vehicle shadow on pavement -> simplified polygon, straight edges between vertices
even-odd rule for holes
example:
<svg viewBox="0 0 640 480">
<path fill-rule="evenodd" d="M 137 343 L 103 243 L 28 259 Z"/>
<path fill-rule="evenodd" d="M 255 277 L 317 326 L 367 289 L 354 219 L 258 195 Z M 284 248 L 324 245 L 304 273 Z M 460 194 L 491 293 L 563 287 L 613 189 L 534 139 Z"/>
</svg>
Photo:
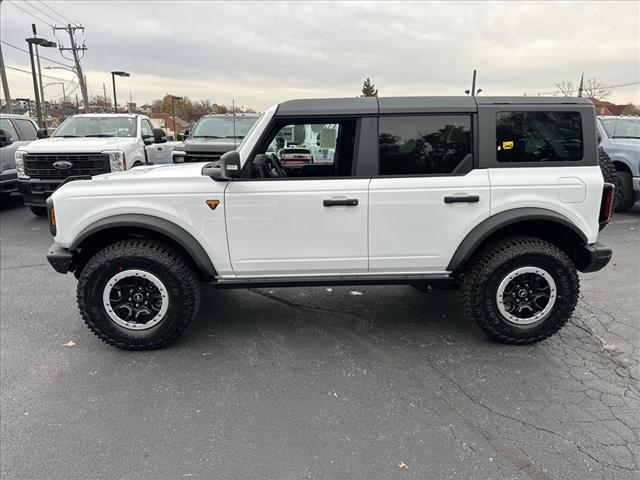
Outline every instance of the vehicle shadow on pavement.
<svg viewBox="0 0 640 480">
<path fill-rule="evenodd" d="M 6 211 L 18 209 L 23 207 L 23 198 L 19 195 L 8 195 L 1 198 L 0 204 L 0 213 Z"/>
</svg>

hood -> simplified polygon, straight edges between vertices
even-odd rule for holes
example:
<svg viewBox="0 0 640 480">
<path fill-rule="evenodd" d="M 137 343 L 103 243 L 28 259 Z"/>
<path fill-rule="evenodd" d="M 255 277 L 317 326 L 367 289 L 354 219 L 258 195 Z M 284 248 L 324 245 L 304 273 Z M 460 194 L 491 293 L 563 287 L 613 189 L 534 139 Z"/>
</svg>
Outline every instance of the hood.
<svg viewBox="0 0 640 480">
<path fill-rule="evenodd" d="M 51 137 L 53 138 L 42 139 L 31 142 L 26 149 L 29 153 L 48 153 L 59 152 L 63 153 L 90 152 L 98 152 L 105 150 L 121 149 L 125 146 L 130 146 L 135 139 L 131 137 L 108 137 L 104 138 L 94 137 L 65 138 L 59 137 Z"/>
<path fill-rule="evenodd" d="M 242 139 L 238 138 L 234 143 L 234 138 L 225 138 L 223 139 L 189 139 L 185 141 L 183 147 L 185 152 L 214 152 L 225 153 L 236 149 L 241 144 Z"/>
<path fill-rule="evenodd" d="M 638 148 L 640 148 L 640 139 L 634 138 L 612 138 L 611 140 L 615 145 L 623 147 Z"/>
<path fill-rule="evenodd" d="M 131 180 L 138 181 L 147 179 L 170 178 L 198 177 L 202 176 L 202 169 L 205 163 L 184 163 L 182 164 L 175 164 L 153 165 L 137 167 L 124 172 L 120 172 L 110 173 L 94 176 L 93 180 L 99 181 L 108 180 Z"/>
</svg>

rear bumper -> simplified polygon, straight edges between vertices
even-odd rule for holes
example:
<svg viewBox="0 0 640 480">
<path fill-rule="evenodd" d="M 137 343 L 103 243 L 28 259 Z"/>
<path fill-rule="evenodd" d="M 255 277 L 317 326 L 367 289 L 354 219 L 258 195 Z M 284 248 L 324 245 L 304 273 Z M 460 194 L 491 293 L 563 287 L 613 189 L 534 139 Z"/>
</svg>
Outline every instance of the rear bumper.
<svg viewBox="0 0 640 480">
<path fill-rule="evenodd" d="M 47 253 L 47 259 L 56 272 L 64 274 L 68 273 L 72 267 L 74 256 L 74 252 L 63 247 L 56 243 L 53 243 L 50 247 Z"/>
<path fill-rule="evenodd" d="M 18 188 L 23 198 L 25 206 L 36 206 L 45 207 L 47 198 L 52 194 L 63 181 L 63 179 L 45 180 L 32 179 L 18 181 Z"/>
<path fill-rule="evenodd" d="M 599 243 L 593 243 L 595 244 L 585 246 L 581 249 L 580 256 L 580 261 L 578 266 L 578 270 L 584 273 L 586 273 L 598 271 L 605 267 L 609 262 L 612 256 L 612 250 L 609 248 Z"/>
</svg>

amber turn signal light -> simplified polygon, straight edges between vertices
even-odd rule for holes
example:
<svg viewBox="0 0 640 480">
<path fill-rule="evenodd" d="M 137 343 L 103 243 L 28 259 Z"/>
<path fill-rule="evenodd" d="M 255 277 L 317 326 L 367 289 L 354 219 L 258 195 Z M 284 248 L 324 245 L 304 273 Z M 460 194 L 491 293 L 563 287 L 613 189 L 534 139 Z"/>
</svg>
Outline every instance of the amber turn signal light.
<svg viewBox="0 0 640 480">
<path fill-rule="evenodd" d="M 220 201 L 216 199 L 209 199 L 211 200 L 206 200 L 206 204 L 210 207 L 211 210 L 215 210 L 218 205 L 219 205 Z"/>
</svg>

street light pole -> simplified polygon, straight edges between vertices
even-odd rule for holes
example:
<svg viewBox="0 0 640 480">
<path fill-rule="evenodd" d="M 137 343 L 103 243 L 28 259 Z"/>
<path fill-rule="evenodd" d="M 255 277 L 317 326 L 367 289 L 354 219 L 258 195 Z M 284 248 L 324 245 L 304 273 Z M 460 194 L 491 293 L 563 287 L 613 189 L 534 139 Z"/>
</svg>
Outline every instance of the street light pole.
<svg viewBox="0 0 640 480">
<path fill-rule="evenodd" d="M 40 100 L 39 90 L 36 76 L 35 65 L 33 54 L 33 43 L 28 41 L 29 52 L 32 74 L 33 85 L 36 104 L 37 119 L 39 127 L 43 127 L 42 114 Z"/>
<path fill-rule="evenodd" d="M 36 74 L 33 52 L 33 46 L 52 47 L 58 46 L 55 42 L 49 41 L 43 38 L 33 37 L 25 39 L 29 46 L 29 52 L 32 74 L 36 104 L 38 123 L 40 127 L 46 126 L 46 124 L 43 120 L 41 101 Z"/>
<path fill-rule="evenodd" d="M 117 104 L 116 91 L 115 76 L 130 77 L 130 75 L 128 72 L 120 71 L 113 71 L 111 72 L 112 76 L 113 91 L 114 99 L 114 113 L 117 113 Z"/>
</svg>

